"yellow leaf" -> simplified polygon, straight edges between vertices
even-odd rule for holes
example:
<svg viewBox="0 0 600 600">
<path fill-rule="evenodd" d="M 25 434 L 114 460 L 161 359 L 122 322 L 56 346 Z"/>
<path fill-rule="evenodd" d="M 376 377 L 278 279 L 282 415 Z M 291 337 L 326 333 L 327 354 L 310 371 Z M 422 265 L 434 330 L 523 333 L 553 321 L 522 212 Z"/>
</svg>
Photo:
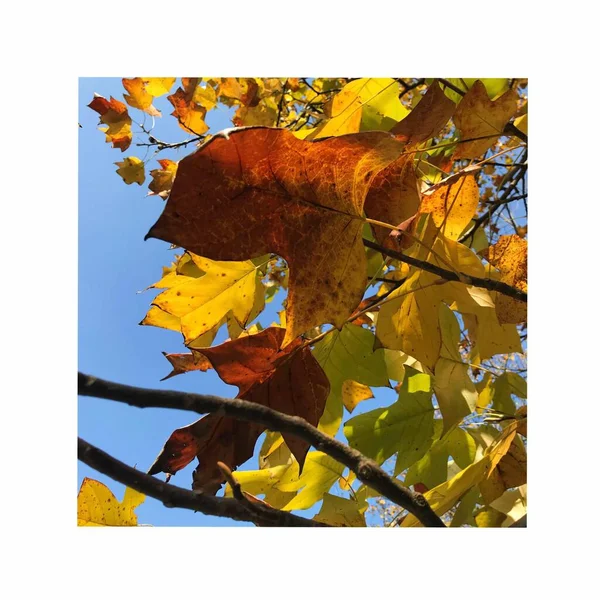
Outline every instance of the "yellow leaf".
<svg viewBox="0 0 600 600">
<path fill-rule="evenodd" d="M 446 238 L 457 240 L 470 222 L 474 215 L 480 200 L 479 188 L 473 175 L 466 175 L 452 181 L 436 187 L 432 193 L 423 196 L 421 206 L 419 210 L 420 214 L 430 213 L 435 224 Z"/>
<path fill-rule="evenodd" d="M 507 491 L 499 498 L 492 503 L 490 506 L 507 516 L 500 526 L 507 527 L 527 514 L 527 485 L 525 484 L 516 489 Z"/>
<path fill-rule="evenodd" d="M 488 261 L 500 271 L 500 280 L 527 293 L 527 254 L 528 246 L 527 241 L 517 235 L 501 236 L 496 244 L 488 248 L 486 254 Z M 517 324 L 527 320 L 527 304 L 502 294 L 497 293 L 493 295 L 496 305 L 496 311 L 499 323 L 504 324 L 510 323 Z"/>
<path fill-rule="evenodd" d="M 354 500 L 343 498 L 326 493 L 323 498 L 323 503 L 319 512 L 314 518 L 315 521 L 328 524 L 332 526 L 345 527 L 366 527 L 364 513 L 368 507 L 365 501 L 362 507 Z"/>
<path fill-rule="evenodd" d="M 135 182 L 139 185 L 143 184 L 145 180 L 144 164 L 141 159 L 134 157 L 129 157 L 120 162 L 113 163 L 120 167 L 116 172 L 122 177 L 125 183 L 129 185 Z"/>
<path fill-rule="evenodd" d="M 131 79 L 122 78 L 122 84 L 129 94 L 124 94 L 124 97 L 128 105 L 143 111 L 152 116 L 160 117 L 161 113 L 152 105 L 153 97 L 147 90 L 145 82 L 142 78 L 138 77 Z"/>
<path fill-rule="evenodd" d="M 107 126 L 99 129 L 105 133 L 107 143 L 112 143 L 114 148 L 119 148 L 123 153 L 130 145 L 132 140 L 131 121 L 126 105 L 112 97 L 108 100 L 100 95 L 95 94 L 93 100 L 88 106 L 100 114 L 100 121 Z"/>
<path fill-rule="evenodd" d="M 528 114 L 526 114 L 514 120 L 514 124 L 516 128 L 527 135 L 528 131 Z"/>
<path fill-rule="evenodd" d="M 387 118 L 386 126 L 382 130 L 389 130 L 410 112 L 402 104 L 399 99 L 399 84 L 393 79 L 385 78 L 381 79 L 363 78 L 348 83 L 333 99 L 331 107 L 331 118 L 311 132 L 309 139 L 315 139 L 331 136 L 337 136 L 349 133 L 355 133 L 361 130 L 361 121 L 366 120 L 365 129 L 382 129 L 382 122 Z"/>
<path fill-rule="evenodd" d="M 400 288 L 389 296 L 389 301 L 381 306 L 378 317 L 376 334 L 378 339 L 385 348 L 395 350 L 400 350 L 419 361 L 432 370 L 440 354 L 441 340 L 438 312 L 440 297 L 438 289 L 434 283 L 439 279 L 436 275 L 422 271 L 416 271 Z"/>
<path fill-rule="evenodd" d="M 168 93 L 175 82 L 176 78 L 156 78 L 146 77 L 142 79 L 146 82 L 146 90 L 150 95 L 154 97 L 158 97 Z"/>
<path fill-rule="evenodd" d="M 217 104 L 217 100 L 216 93 L 213 87 L 208 85 L 205 87 L 198 85 L 194 91 L 193 97 L 193 101 L 206 109 L 207 111 L 213 109 Z"/>
<path fill-rule="evenodd" d="M 518 102 L 518 94 L 513 90 L 509 90 L 494 101 L 490 100 L 484 84 L 480 81 L 476 81 L 472 88 L 466 93 L 458 106 L 454 116 L 454 121 L 461 134 L 461 140 L 474 139 L 458 145 L 454 158 L 475 158 L 480 156 L 494 144 L 502 133 L 505 126 L 517 110 Z M 481 137 L 487 137 L 485 139 L 474 140 Z"/>
<path fill-rule="evenodd" d="M 237 262 L 213 261 L 190 253 L 195 265 L 205 274 L 199 278 L 174 275 L 167 290 L 158 295 L 152 304 L 181 320 L 181 331 L 184 336 L 186 344 L 215 328 L 225 317 L 230 310 L 240 326 L 244 327 L 258 301 L 260 311 L 263 307 L 260 305 L 261 297 L 264 303 L 264 292 L 259 268 L 251 261 Z"/>
<path fill-rule="evenodd" d="M 78 497 L 78 509 L 77 522 L 78 526 L 137 526 L 137 517 L 133 510 L 145 501 L 145 495 L 130 488 L 126 488 L 123 501 L 119 502 L 106 485 L 98 481 L 86 477 L 82 482 Z"/>
<path fill-rule="evenodd" d="M 345 380 L 342 385 L 342 400 L 344 405 L 350 413 L 362 401 L 375 397 L 374 396 L 369 386 L 360 383 L 352 380 Z"/>
<path fill-rule="evenodd" d="M 434 512 L 441 516 L 453 507 L 464 494 L 468 492 L 471 488 L 487 478 L 493 471 L 498 463 L 508 450 L 516 432 L 516 423 L 513 423 L 503 431 L 499 437 L 480 460 L 463 469 L 448 481 L 437 486 L 424 494 Z M 402 523 L 401 527 L 418 527 L 423 525 L 413 515 L 409 515 Z"/>
<path fill-rule="evenodd" d="M 287 492 L 302 490 L 284 508 L 284 510 L 300 510 L 309 508 L 319 501 L 343 473 L 345 467 L 327 455 L 321 452 L 308 452 L 303 470 L 299 477 L 290 470 L 285 473 L 277 487 L 280 491 Z"/>
<path fill-rule="evenodd" d="M 184 78 L 182 81 L 183 88 L 178 88 L 175 93 L 167 97 L 175 109 L 171 114 L 177 118 L 180 127 L 186 131 L 195 135 L 202 135 L 209 129 L 204 120 L 207 109 L 193 101 L 194 94 L 198 84 L 198 78 Z"/>
<path fill-rule="evenodd" d="M 468 365 L 463 363 L 457 347 L 460 340 L 460 329 L 454 313 L 443 303 L 440 307 L 440 323 L 442 335 L 442 345 L 441 356 L 435 365 L 433 387 L 443 416 L 444 426 L 443 435 L 475 409 L 478 396 L 477 392 L 468 372 Z"/>
</svg>

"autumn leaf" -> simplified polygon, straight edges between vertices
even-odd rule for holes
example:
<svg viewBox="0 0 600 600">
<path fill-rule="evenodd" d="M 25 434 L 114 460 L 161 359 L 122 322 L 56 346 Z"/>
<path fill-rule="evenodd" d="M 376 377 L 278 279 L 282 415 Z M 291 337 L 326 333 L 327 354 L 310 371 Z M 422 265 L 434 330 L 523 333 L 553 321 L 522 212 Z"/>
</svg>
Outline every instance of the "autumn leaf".
<svg viewBox="0 0 600 600">
<path fill-rule="evenodd" d="M 154 97 L 159 97 L 163 95 L 168 93 L 175 82 L 176 78 L 159 78 L 145 77 L 141 79 L 143 79 L 145 83 L 146 92 Z"/>
<path fill-rule="evenodd" d="M 77 500 L 78 507 L 77 526 L 137 526 L 137 517 L 134 511 L 139 505 L 145 501 L 145 495 L 130 488 L 126 488 L 123 501 L 119 502 L 107 486 L 100 482 L 86 477 L 81 485 Z"/>
<path fill-rule="evenodd" d="M 468 415 L 475 409 L 478 397 L 477 392 L 468 372 L 469 366 L 462 361 L 458 348 L 460 340 L 460 328 L 454 313 L 443 303 L 440 307 L 440 324 L 442 335 L 442 346 L 441 353 L 434 370 L 433 388 L 440 407 L 444 422 L 444 430 L 442 435 Z"/>
<path fill-rule="evenodd" d="M 520 438 L 515 437 L 512 442 L 507 452 L 498 463 L 497 467 L 487 480 L 481 482 L 479 486 L 481 491 L 482 496 L 486 504 L 490 504 L 495 500 L 504 494 L 506 490 L 513 488 L 518 487 L 527 483 L 527 456 L 525 446 Z"/>
<path fill-rule="evenodd" d="M 116 172 L 121 176 L 125 183 L 129 185 L 133 183 L 140 185 L 144 184 L 145 178 L 144 164 L 138 157 L 129 157 L 120 162 L 114 162 L 119 167 Z"/>
<path fill-rule="evenodd" d="M 366 523 L 364 513 L 368 507 L 365 501 L 362 506 L 353 499 L 349 498 L 344 498 L 325 493 L 323 497 L 323 503 L 319 512 L 315 515 L 314 520 L 323 523 L 339 527 L 366 527 Z"/>
<path fill-rule="evenodd" d="M 434 409 L 431 402 L 431 385 L 430 376 L 411 370 L 407 375 L 400 390 L 397 402 L 390 406 L 376 409 L 355 417 L 346 422 L 344 426 L 344 433 L 350 445 L 380 464 L 397 452 L 396 472 L 400 472 L 421 458 L 429 448 L 432 442 Z"/>
<path fill-rule="evenodd" d="M 373 392 L 368 386 L 352 380 L 346 380 L 342 385 L 342 401 L 344 405 L 349 412 L 352 412 L 357 405 L 361 402 L 368 399 L 374 398 Z"/>
<path fill-rule="evenodd" d="M 160 380 L 163 381 L 175 376 L 181 374 L 197 370 L 204 372 L 212 368 L 209 360 L 199 353 L 170 353 L 162 352 L 165 357 L 173 367 L 172 371 Z"/>
<path fill-rule="evenodd" d="M 122 84 L 129 94 L 124 94 L 124 97 L 128 105 L 141 110 L 152 116 L 160 117 L 161 113 L 152 105 L 153 97 L 146 89 L 146 83 L 142 78 L 138 77 L 131 79 L 122 78 Z"/>
<path fill-rule="evenodd" d="M 177 163 L 168 159 L 159 159 L 158 162 L 162 168 L 149 171 L 153 181 L 148 185 L 152 193 L 148 195 L 158 195 L 165 199 L 170 193 L 177 169 Z"/>
<path fill-rule="evenodd" d="M 432 489 L 444 482 L 448 479 L 448 463 L 450 456 L 463 469 L 468 467 L 475 460 L 476 450 L 476 443 L 472 436 L 463 429 L 459 427 L 454 428 L 442 436 L 443 426 L 442 420 L 436 419 L 434 423 L 434 443 L 424 456 L 410 467 L 405 477 L 404 484 L 409 485 L 424 484 L 428 489 Z"/>
<path fill-rule="evenodd" d="M 182 83 L 183 87 L 178 88 L 175 93 L 171 95 L 167 98 L 174 108 L 172 115 L 176 117 L 181 128 L 186 131 L 195 135 L 201 135 L 208 131 L 208 127 L 204 120 L 206 113 L 206 108 L 194 101 L 194 96 L 196 88 L 199 82 L 198 78 L 182 78 Z"/>
<path fill-rule="evenodd" d="M 514 91 L 509 89 L 500 97 L 493 101 L 489 97 L 484 84 L 477 80 L 473 86 L 465 95 L 458 106 L 454 115 L 455 124 L 460 131 L 461 139 L 466 140 L 473 140 L 458 145 L 454 158 L 475 158 L 480 156 L 494 144 L 502 133 L 506 125 L 516 112 L 518 104 L 518 94 Z M 476 140 L 472 138 L 491 136 L 486 139 Z"/>
<path fill-rule="evenodd" d="M 346 467 L 324 453 L 315 451 L 307 454 L 304 468 L 300 476 L 292 470 L 287 470 L 277 485 L 278 489 L 283 492 L 299 492 L 283 509 L 288 511 L 308 509 L 322 499 L 324 495 L 339 478 Z"/>
<path fill-rule="evenodd" d="M 100 95 L 95 94 L 94 98 L 88 106 L 100 114 L 100 121 L 107 126 L 99 129 L 105 133 L 107 143 L 112 143 L 114 148 L 119 148 L 123 153 L 130 145 L 132 140 L 131 119 L 128 113 L 126 105 L 112 97 L 108 100 Z"/>
<path fill-rule="evenodd" d="M 242 260 L 274 251 L 287 261 L 290 271 L 285 345 L 307 330 L 324 323 L 333 323 L 339 330 L 361 300 L 366 282 L 366 259 L 361 237 L 363 207 L 367 193 L 377 193 L 372 184 L 377 174 L 401 154 L 402 145 L 391 136 L 379 131 L 312 142 L 301 141 L 284 129 L 248 128 L 213 137 L 195 153 L 181 160 L 171 194 L 162 215 L 146 236 L 165 240 L 214 260 Z"/>
<path fill-rule="evenodd" d="M 443 128 L 452 116 L 455 110 L 455 103 L 446 96 L 437 82 L 433 82 L 429 87 L 426 93 L 413 110 L 392 128 L 390 132 L 406 143 L 417 143 L 431 138 Z"/>
<path fill-rule="evenodd" d="M 474 486 L 485 480 L 492 474 L 498 463 L 506 453 L 516 433 L 516 424 L 509 426 L 498 438 L 482 458 L 462 470 L 449 480 L 428 491 L 424 495 L 433 510 L 440 516 L 444 514 L 453 507 L 462 496 Z M 401 527 L 417 527 L 422 526 L 418 519 L 411 514 L 402 522 Z"/>
<path fill-rule="evenodd" d="M 251 336 L 243 337 L 202 351 L 225 383 L 238 386 L 239 390 L 237 397 L 269 407 L 284 413 L 300 416 L 316 427 L 321 416 L 329 390 L 329 382 L 308 348 L 298 349 L 302 342 L 298 340 L 280 352 L 281 342 L 285 335 L 285 329 L 273 327 Z M 200 463 L 194 474 L 194 488 L 209 493 L 215 493 L 224 479 L 216 463 L 220 460 L 234 469 L 251 457 L 258 437 L 266 428 L 258 424 L 215 415 L 209 415 L 192 424 L 174 431 L 150 470 L 150 474 L 161 472 L 174 473 L 187 465 L 197 456 Z M 283 438 L 302 468 L 310 444 L 284 432 Z"/>
<path fill-rule="evenodd" d="M 500 271 L 500 280 L 527 293 L 527 254 L 528 246 L 527 241 L 515 234 L 500 237 L 495 245 L 489 247 L 484 255 L 489 262 Z M 527 320 L 527 304 L 504 295 L 495 293 L 496 312 L 500 324 L 512 323 L 517 324 Z"/>
<path fill-rule="evenodd" d="M 179 319 L 180 329 L 187 345 L 217 327 L 230 312 L 241 327 L 244 327 L 251 316 L 260 313 L 264 306 L 264 288 L 262 284 L 260 266 L 251 261 L 239 262 L 213 261 L 190 253 L 189 256 L 198 269 L 199 277 L 189 276 L 176 273 L 169 274 L 153 286 L 169 288 L 154 299 L 153 305 L 162 311 Z"/>
<path fill-rule="evenodd" d="M 359 384 L 378 387 L 389 386 L 384 350 L 380 349 L 373 351 L 375 339 L 371 332 L 361 327 L 348 323 L 339 331 L 333 331 L 314 346 L 313 355 L 323 369 L 327 376 L 331 386 L 325 410 L 319 424 L 319 428 L 330 435 L 335 435 L 341 422 L 343 414 L 343 386 L 347 380 L 352 380 Z"/>
</svg>

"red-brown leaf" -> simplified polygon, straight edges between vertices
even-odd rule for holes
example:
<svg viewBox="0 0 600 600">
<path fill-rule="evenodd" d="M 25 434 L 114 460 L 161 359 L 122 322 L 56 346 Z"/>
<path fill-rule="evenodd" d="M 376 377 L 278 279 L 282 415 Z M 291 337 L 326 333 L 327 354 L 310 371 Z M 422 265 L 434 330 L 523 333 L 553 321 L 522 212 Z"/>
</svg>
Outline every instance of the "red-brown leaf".
<svg viewBox="0 0 600 600">
<path fill-rule="evenodd" d="M 283 350 L 279 349 L 286 332 L 283 328 L 271 327 L 255 335 L 240 338 L 202 351 L 224 382 L 239 387 L 238 397 L 285 413 L 300 416 L 316 427 L 323 412 L 329 391 L 329 382 L 326 376 L 308 348 L 298 349 L 302 341 L 296 340 Z M 258 436 L 265 430 L 265 426 L 214 415 L 209 415 L 196 422 L 175 431 L 170 437 L 161 453 L 150 470 L 150 474 L 161 472 L 174 473 L 187 465 L 197 456 L 200 463 L 194 474 L 194 488 L 215 494 L 224 479 L 216 463 L 220 461 L 235 468 L 251 457 Z M 302 467 L 310 445 L 295 436 L 283 433 L 286 443 Z"/>
</svg>

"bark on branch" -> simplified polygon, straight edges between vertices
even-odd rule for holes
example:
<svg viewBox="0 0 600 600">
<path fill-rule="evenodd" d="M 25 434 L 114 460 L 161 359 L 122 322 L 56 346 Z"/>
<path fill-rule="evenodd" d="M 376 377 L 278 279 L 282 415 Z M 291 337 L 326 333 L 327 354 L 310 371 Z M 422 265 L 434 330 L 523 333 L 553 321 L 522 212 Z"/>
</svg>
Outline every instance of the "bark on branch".
<svg viewBox="0 0 600 600">
<path fill-rule="evenodd" d="M 454 272 L 442 268 L 430 263 L 384 247 L 363 237 L 364 245 L 381 253 L 421 269 L 437 275 L 449 281 L 461 281 L 466 284 L 498 292 L 523 302 L 527 303 L 527 293 L 505 283 L 500 281 L 472 276 L 462 273 L 459 276 Z"/>
<path fill-rule="evenodd" d="M 380 468 L 378 464 L 351 447 L 323 433 L 300 417 L 285 414 L 255 403 L 239 399 L 231 399 L 214 396 L 172 391 L 145 389 L 116 383 L 79 373 L 78 378 L 78 394 L 84 396 L 89 396 L 117 401 L 141 408 L 155 407 L 188 410 L 202 414 L 209 413 L 216 413 L 241 420 L 264 424 L 269 430 L 292 433 L 351 469 L 362 482 L 390 500 L 409 511 L 426 526 L 445 527 L 444 523 L 431 508 L 423 496 L 401 485 Z"/>
<path fill-rule="evenodd" d="M 190 491 L 164 482 L 154 477 L 132 468 L 78 437 L 78 458 L 87 465 L 121 483 L 147 495 L 162 501 L 164 505 L 170 508 L 176 507 L 199 511 L 205 514 L 229 518 L 239 521 L 253 522 L 261 526 L 302 527 L 318 527 L 327 525 L 270 507 L 260 505 L 250 506 L 233 498 L 222 498 Z"/>
</svg>

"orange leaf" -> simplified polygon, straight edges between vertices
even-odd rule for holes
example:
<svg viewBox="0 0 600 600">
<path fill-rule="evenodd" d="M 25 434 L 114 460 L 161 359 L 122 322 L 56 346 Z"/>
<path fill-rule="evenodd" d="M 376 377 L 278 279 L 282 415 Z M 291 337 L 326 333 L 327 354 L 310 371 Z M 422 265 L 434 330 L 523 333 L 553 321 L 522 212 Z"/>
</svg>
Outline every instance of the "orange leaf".
<svg viewBox="0 0 600 600">
<path fill-rule="evenodd" d="M 100 114 L 100 121 L 108 127 L 100 129 L 105 133 L 107 143 L 112 143 L 114 148 L 120 148 L 123 153 L 130 146 L 132 139 L 131 125 L 132 121 L 128 114 L 126 105 L 111 97 L 110 100 L 96 94 L 94 98 L 88 106 Z"/>
<path fill-rule="evenodd" d="M 153 181 L 148 185 L 152 193 L 148 195 L 158 195 L 164 198 L 166 198 L 170 192 L 175 176 L 177 169 L 177 163 L 168 159 L 159 159 L 158 161 L 162 169 L 157 169 L 150 171 Z"/>
<path fill-rule="evenodd" d="M 161 113 L 152 105 L 153 97 L 146 89 L 146 83 L 142 78 L 139 77 L 130 79 L 123 78 L 122 83 L 128 94 L 123 95 L 128 105 L 143 111 L 152 116 L 160 117 Z"/>
<path fill-rule="evenodd" d="M 298 350 L 301 340 L 297 340 L 282 351 L 278 350 L 285 334 L 284 328 L 271 327 L 255 335 L 240 338 L 202 351 L 225 383 L 239 387 L 238 397 L 289 414 L 300 416 L 316 427 L 323 412 L 329 391 L 329 380 L 308 348 Z M 216 462 L 221 461 L 235 469 L 251 457 L 258 437 L 266 428 L 262 425 L 211 414 L 190 425 L 174 431 L 150 470 L 150 474 L 161 472 L 174 473 L 183 468 L 197 456 L 200 463 L 194 474 L 194 488 L 209 493 L 216 493 L 224 479 Z M 301 470 L 310 444 L 292 435 L 284 433 L 283 437 L 287 445 L 298 461 Z"/>
<path fill-rule="evenodd" d="M 519 96 L 514 90 L 509 90 L 495 101 L 490 100 L 486 89 L 483 83 L 477 80 L 472 87 L 465 95 L 457 107 L 454 117 L 454 121 L 461 134 L 461 140 L 489 136 L 493 136 L 487 138 L 459 144 L 453 158 L 475 158 L 480 156 L 494 144 L 502 133 L 505 126 L 511 118 L 517 111 Z"/>
<path fill-rule="evenodd" d="M 199 352 L 189 353 L 175 353 L 169 354 L 163 351 L 163 354 L 167 360 L 171 363 L 173 370 L 166 376 L 160 380 L 163 381 L 180 374 L 196 370 L 204 372 L 212 368 L 210 361 Z"/>
<path fill-rule="evenodd" d="M 434 81 L 416 107 L 403 119 L 397 123 L 391 131 L 395 135 L 400 139 L 408 143 L 417 143 L 431 138 L 441 130 L 452 116 L 456 106 L 453 101 L 446 96 L 436 81 Z"/>
<path fill-rule="evenodd" d="M 485 258 L 500 271 L 500 280 L 523 291 L 527 292 L 527 257 L 528 243 L 519 236 L 514 234 L 506 236 L 501 236 L 496 244 L 485 251 Z M 515 324 L 527 321 L 527 304 L 501 294 L 495 294 L 496 313 L 500 324 L 510 323 Z"/>
<path fill-rule="evenodd" d="M 167 97 L 175 109 L 171 115 L 176 117 L 182 129 L 195 135 L 202 135 L 209 129 L 204 120 L 207 109 L 193 101 L 194 92 L 199 82 L 199 78 L 182 78 L 182 82 L 183 88 L 178 88 L 175 93 Z"/>
<path fill-rule="evenodd" d="M 370 206 L 378 204 L 374 195 L 386 193 L 385 181 L 376 180 L 377 174 L 400 156 L 403 145 L 385 132 L 368 132 L 311 142 L 300 140 L 287 130 L 255 127 L 216 135 L 195 153 L 181 160 L 171 194 L 162 215 L 146 236 L 165 240 L 202 256 L 218 260 L 241 260 L 275 251 L 287 261 L 290 271 L 285 345 L 307 330 L 324 323 L 333 323 L 339 330 L 361 300 L 367 280 L 367 265 L 362 241 L 363 207 L 368 193 Z M 402 173 L 403 161 L 396 161 L 396 168 Z M 399 176 L 396 170 L 387 174 L 390 179 Z"/>
</svg>

